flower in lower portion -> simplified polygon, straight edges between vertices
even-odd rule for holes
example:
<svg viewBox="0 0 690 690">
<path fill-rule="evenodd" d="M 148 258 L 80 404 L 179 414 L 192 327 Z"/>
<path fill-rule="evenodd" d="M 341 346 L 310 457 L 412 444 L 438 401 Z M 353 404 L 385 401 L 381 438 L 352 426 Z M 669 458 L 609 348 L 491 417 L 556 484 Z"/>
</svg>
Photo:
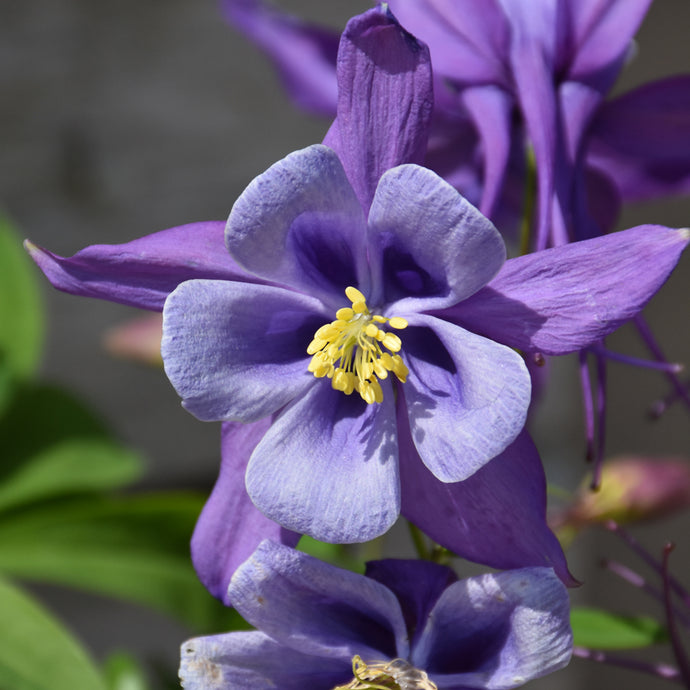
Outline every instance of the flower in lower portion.
<svg viewBox="0 0 690 690">
<path fill-rule="evenodd" d="M 572 646 L 567 593 L 559 579 L 548 568 L 529 568 L 474 577 L 459 582 L 451 569 L 425 561 L 385 560 L 368 563 L 366 576 L 345 571 L 288 548 L 265 540 L 250 559 L 237 570 L 230 584 L 230 596 L 238 611 L 257 630 L 193 639 L 182 645 L 180 676 L 186 690 L 258 690 L 263 688 L 326 690 L 389 688 L 396 690 L 419 690 L 485 688 L 496 690 L 513 688 L 564 667 L 569 662 Z"/>
</svg>

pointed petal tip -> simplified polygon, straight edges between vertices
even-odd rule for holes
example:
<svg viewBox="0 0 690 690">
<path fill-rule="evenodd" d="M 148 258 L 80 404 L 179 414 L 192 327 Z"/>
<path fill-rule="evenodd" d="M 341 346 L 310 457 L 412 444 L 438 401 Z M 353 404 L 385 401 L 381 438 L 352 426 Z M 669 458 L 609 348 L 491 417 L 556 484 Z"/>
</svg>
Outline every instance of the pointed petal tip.
<svg viewBox="0 0 690 690">
<path fill-rule="evenodd" d="M 37 263 L 43 258 L 46 257 L 46 252 L 45 250 L 28 239 L 23 240 L 23 246 L 32 259 Z"/>
<path fill-rule="evenodd" d="M 681 240 L 687 244 L 690 240 L 690 228 L 679 228 L 677 231 Z"/>
</svg>

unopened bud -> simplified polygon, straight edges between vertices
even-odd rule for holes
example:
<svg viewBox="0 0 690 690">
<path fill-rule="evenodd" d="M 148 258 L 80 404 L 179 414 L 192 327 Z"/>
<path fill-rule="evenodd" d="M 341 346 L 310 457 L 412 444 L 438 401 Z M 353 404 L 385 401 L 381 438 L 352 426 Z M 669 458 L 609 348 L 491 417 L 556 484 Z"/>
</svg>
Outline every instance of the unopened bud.
<svg viewBox="0 0 690 690">
<path fill-rule="evenodd" d="M 112 355 L 124 359 L 128 359 L 154 366 L 162 366 L 161 348 L 162 326 L 162 314 L 154 313 L 132 319 L 109 330 L 103 335 L 103 344 L 106 350 Z"/>
<path fill-rule="evenodd" d="M 576 532 L 589 525 L 612 520 L 619 524 L 656 519 L 690 507 L 690 461 L 677 457 L 665 458 L 623 456 L 604 462 L 600 488 L 594 492 L 590 489 L 588 480 L 583 482 L 570 505 L 550 519 L 551 526 L 561 534 Z"/>
</svg>

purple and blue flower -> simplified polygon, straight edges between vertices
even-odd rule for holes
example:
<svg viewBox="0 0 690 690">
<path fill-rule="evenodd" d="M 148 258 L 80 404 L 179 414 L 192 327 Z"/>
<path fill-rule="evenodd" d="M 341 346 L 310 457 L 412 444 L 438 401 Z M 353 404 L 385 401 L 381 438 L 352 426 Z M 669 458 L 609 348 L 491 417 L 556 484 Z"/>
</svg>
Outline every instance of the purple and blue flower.
<svg viewBox="0 0 690 690">
<path fill-rule="evenodd" d="M 572 647 L 567 591 L 551 569 L 531 568 L 473 577 L 459 581 L 451 569 L 426 561 L 386 560 L 368 562 L 366 576 L 345 571 L 283 546 L 264 541 L 248 561 L 239 568 L 230 582 L 229 597 L 240 614 L 258 630 L 191 639 L 182 645 L 180 676 L 186 690 L 279 688 L 285 690 L 309 687 L 314 690 L 339 690 L 389 687 L 407 690 L 462 690 L 466 688 L 500 690 L 516 687 L 566 666 L 570 658 Z"/>
</svg>

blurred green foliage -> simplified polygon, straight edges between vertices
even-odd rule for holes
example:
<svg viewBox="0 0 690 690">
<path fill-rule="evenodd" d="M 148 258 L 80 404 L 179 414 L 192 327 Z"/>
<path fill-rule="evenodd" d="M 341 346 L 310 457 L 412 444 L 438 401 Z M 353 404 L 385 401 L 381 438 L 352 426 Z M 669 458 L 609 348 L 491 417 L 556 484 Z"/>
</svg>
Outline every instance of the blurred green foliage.
<svg viewBox="0 0 690 690">
<path fill-rule="evenodd" d="M 147 690 L 147 679 L 135 659 L 124 654 L 115 655 L 100 669 L 70 632 L 34 598 L 6 578 L 62 585 L 141 604 L 177 618 L 199 633 L 211 633 L 246 625 L 237 614 L 217 602 L 198 581 L 189 559 L 189 540 L 206 496 L 200 493 L 160 491 L 143 494 L 126 489 L 144 473 L 142 458 L 116 441 L 98 418 L 70 392 L 40 382 L 37 373 L 43 341 L 44 316 L 37 282 L 40 275 L 22 249 L 20 238 L 7 219 L 0 218 L 0 499 L 0 608 L 4 619 L 0 631 L 0 690 Z"/>
</svg>

